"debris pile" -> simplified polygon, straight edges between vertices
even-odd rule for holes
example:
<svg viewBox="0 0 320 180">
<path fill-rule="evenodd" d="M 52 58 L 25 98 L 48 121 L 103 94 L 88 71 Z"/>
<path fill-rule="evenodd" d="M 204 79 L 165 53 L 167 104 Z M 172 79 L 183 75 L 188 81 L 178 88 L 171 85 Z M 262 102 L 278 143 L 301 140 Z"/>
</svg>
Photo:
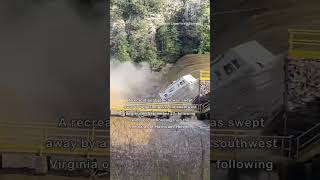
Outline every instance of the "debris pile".
<svg viewBox="0 0 320 180">
<path fill-rule="evenodd" d="M 200 97 L 207 95 L 209 92 L 210 94 L 210 81 L 200 81 Z"/>
<path fill-rule="evenodd" d="M 288 102 L 289 110 L 292 110 L 298 107 L 304 106 L 307 103 L 315 100 L 320 97 L 320 59 L 304 59 L 302 60 L 289 60 L 288 65 Z"/>
</svg>

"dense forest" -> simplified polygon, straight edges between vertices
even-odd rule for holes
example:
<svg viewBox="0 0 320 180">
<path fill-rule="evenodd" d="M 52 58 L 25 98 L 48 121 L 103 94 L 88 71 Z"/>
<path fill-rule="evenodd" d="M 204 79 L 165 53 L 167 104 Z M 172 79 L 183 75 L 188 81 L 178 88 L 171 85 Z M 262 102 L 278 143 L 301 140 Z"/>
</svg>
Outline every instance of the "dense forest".
<svg viewBox="0 0 320 180">
<path fill-rule="evenodd" d="M 143 62 L 147 62 L 153 71 L 159 71 L 165 64 L 176 62 L 178 58 L 186 54 L 195 53 L 207 53 L 210 49 L 210 9 L 209 0 L 120 0 L 112 0 L 111 5 L 111 56 L 117 61 L 131 61 L 136 63 Z"/>
</svg>

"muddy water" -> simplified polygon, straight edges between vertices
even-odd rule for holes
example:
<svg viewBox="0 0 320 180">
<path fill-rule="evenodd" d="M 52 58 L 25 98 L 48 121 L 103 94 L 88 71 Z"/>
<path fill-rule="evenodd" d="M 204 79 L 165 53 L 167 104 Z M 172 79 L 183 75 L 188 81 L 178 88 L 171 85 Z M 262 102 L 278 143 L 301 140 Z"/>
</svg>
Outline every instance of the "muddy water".
<svg viewBox="0 0 320 180">
<path fill-rule="evenodd" d="M 0 179 L 3 180 L 89 180 L 94 178 L 80 177 L 72 177 L 54 176 L 34 176 L 16 175 L 0 175 Z M 93 179 L 99 180 L 101 179 L 106 180 L 106 178 L 95 178 Z"/>
<path fill-rule="evenodd" d="M 77 3 L 77 1 L 63 0 L 26 1 L 12 0 L 10 1 L 0 1 L 0 70 L 1 74 L 0 79 L 0 96 L 1 102 L 0 109 L 1 121 L 55 121 L 58 113 L 101 112 L 105 109 L 106 100 L 106 88 L 107 66 L 108 62 L 105 56 L 104 29 L 104 16 L 101 12 L 101 4 L 95 4 Z"/>
<path fill-rule="evenodd" d="M 197 120 L 189 119 L 182 121 L 177 120 L 177 118 L 156 120 L 157 119 L 147 119 L 129 118 L 113 117 L 111 121 L 111 170 L 113 179 L 125 179 L 132 176 L 135 180 L 143 178 L 148 179 L 164 178 L 175 179 L 203 179 L 200 177 L 209 178 L 209 126 L 203 122 Z"/>
</svg>

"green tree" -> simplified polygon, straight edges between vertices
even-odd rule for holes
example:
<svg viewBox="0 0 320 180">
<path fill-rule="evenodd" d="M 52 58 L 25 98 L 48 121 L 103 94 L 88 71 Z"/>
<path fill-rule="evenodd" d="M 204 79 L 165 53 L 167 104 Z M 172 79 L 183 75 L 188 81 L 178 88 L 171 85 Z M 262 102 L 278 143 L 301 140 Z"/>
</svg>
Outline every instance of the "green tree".
<svg viewBox="0 0 320 180">
<path fill-rule="evenodd" d="M 177 29 L 176 26 L 168 25 L 164 25 L 159 28 L 157 33 L 158 45 L 159 49 L 161 52 L 163 58 L 168 62 L 175 62 L 177 58 L 181 55 L 181 44 L 179 38 L 179 34 Z"/>
<path fill-rule="evenodd" d="M 203 53 L 210 52 L 210 7 L 207 5 L 203 5 L 201 8 L 200 15 L 198 21 L 198 23 L 201 25 L 197 27 L 198 34 L 200 41 L 200 43 L 198 49 L 198 53 Z"/>
<path fill-rule="evenodd" d="M 164 62 L 160 59 L 158 59 L 157 54 L 157 50 L 155 46 L 149 46 L 145 52 L 144 57 L 144 59 L 148 62 L 150 66 L 153 71 L 159 71 L 164 64 Z"/>
<path fill-rule="evenodd" d="M 117 58 L 121 61 L 128 61 L 130 60 L 130 56 L 129 51 L 130 46 L 127 39 L 125 38 L 126 37 L 119 39 L 117 43 L 117 46 L 116 50 L 117 54 Z"/>
<path fill-rule="evenodd" d="M 210 52 L 210 23 L 209 0 L 201 4 L 202 7 L 196 11 L 196 18 L 192 18 L 193 23 L 196 23 L 200 25 L 159 25 L 164 21 L 168 23 L 173 22 L 189 22 L 189 20 L 184 19 L 185 8 L 182 7 L 172 13 L 169 14 L 163 10 L 167 10 L 163 7 L 171 3 L 166 0 L 111 0 L 111 7 L 112 11 L 111 13 L 112 19 L 119 28 L 118 35 L 112 36 L 116 39 L 112 41 L 112 53 L 116 56 L 119 61 L 148 62 L 152 71 L 158 71 L 167 63 L 175 63 L 182 55 L 192 53 L 203 53 Z M 124 26 L 119 26 L 119 23 L 125 23 Z M 154 29 L 157 29 L 154 39 Z"/>
<path fill-rule="evenodd" d="M 148 13 L 148 8 L 145 4 L 144 1 L 140 0 L 125 0 L 121 1 L 117 1 L 117 6 L 118 6 L 122 9 L 123 9 L 122 13 L 125 20 L 129 20 L 136 17 L 145 17 Z"/>
</svg>

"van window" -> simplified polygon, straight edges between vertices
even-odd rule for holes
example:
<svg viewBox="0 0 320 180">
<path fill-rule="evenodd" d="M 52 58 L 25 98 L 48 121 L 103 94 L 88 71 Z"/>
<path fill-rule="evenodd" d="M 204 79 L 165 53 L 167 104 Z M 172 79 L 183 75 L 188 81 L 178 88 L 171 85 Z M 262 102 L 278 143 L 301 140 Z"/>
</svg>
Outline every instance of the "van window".
<svg viewBox="0 0 320 180">
<path fill-rule="evenodd" d="M 261 69 L 265 68 L 264 67 L 264 65 L 260 62 L 256 62 Z"/>
<path fill-rule="evenodd" d="M 238 60 L 237 59 L 233 59 L 232 61 L 231 59 L 232 64 L 238 69 L 240 68 L 240 65 Z"/>
<path fill-rule="evenodd" d="M 224 66 L 224 70 L 227 75 L 229 75 L 236 71 L 236 70 L 232 64 L 229 63 Z"/>
</svg>

